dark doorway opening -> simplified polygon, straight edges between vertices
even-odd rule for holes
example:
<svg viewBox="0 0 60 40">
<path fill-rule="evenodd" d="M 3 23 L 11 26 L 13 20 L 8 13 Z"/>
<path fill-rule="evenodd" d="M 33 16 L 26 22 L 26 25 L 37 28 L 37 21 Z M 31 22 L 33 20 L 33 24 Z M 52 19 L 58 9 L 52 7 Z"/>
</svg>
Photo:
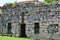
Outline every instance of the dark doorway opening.
<svg viewBox="0 0 60 40">
<path fill-rule="evenodd" d="M 39 34 L 39 23 L 34 23 L 34 32 L 35 34 Z"/>
<path fill-rule="evenodd" d="M 12 29 L 11 24 L 12 23 L 8 23 L 7 32 L 8 35 L 11 36 L 12 36 L 11 33 L 11 27 Z"/>
<path fill-rule="evenodd" d="M 26 24 L 21 24 L 20 31 L 20 37 L 25 38 L 27 37 L 26 34 L 25 30 L 26 32 Z"/>
</svg>

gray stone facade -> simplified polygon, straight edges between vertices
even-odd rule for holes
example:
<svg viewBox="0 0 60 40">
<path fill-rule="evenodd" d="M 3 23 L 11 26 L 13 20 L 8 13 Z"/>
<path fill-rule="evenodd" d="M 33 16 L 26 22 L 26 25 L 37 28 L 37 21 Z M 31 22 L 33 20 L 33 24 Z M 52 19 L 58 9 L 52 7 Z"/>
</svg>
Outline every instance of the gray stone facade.
<svg viewBox="0 0 60 40">
<path fill-rule="evenodd" d="M 34 29 L 35 25 L 34 25 L 35 23 L 39 23 L 39 31 L 38 34 L 40 37 L 45 38 L 45 37 L 47 38 L 50 37 L 48 36 L 50 34 L 50 31 L 52 35 L 56 35 L 59 36 L 60 35 L 60 4 L 51 4 L 51 5 L 47 5 L 47 4 L 46 5 L 44 3 L 37 2 L 37 5 L 36 5 L 36 2 L 28 2 L 28 3 L 26 2 L 25 3 L 17 3 L 17 6 L 14 8 L 11 6 L 12 4 L 9 4 L 7 6 L 5 5 L 2 7 L 1 22 L 0 22 L 0 32 L 1 32 L 1 35 L 12 35 L 12 36 L 16 36 L 19 37 L 20 34 L 21 34 L 20 29 L 21 29 L 21 24 L 23 24 L 23 23 L 26 24 L 25 28 L 26 30 L 25 30 L 25 33 L 26 33 L 27 37 L 31 37 L 36 35 L 35 32 L 34 32 L 36 28 Z M 11 34 L 7 34 L 7 31 L 8 31 L 8 23 L 10 23 L 10 26 L 11 26 Z M 24 17 L 22 17 L 22 14 L 24 13 Z M 51 32 L 50 30 L 54 31 L 54 33 Z M 24 20 L 23 20 L 24 22 L 22 22 L 22 18 L 23 18 Z M 56 30 L 58 30 L 57 32 Z M 57 25 L 55 26 L 55 25 Z M 55 29 L 54 28 L 55 27 Z M 49 28 L 51 28 L 49 29 Z M 57 29 L 57 28 L 59 28 Z M 55 30 L 56 29 L 56 30 Z M 48 32 L 49 31 L 49 32 Z M 37 33 L 37 32 L 36 33 Z"/>
</svg>

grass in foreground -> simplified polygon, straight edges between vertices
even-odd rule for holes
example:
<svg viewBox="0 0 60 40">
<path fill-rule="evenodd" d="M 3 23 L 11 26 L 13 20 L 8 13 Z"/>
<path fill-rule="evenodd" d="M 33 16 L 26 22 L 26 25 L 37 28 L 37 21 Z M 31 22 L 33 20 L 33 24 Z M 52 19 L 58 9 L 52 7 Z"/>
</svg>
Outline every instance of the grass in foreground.
<svg viewBox="0 0 60 40">
<path fill-rule="evenodd" d="M 0 40 L 28 40 L 28 38 L 20 38 L 12 37 L 0 36 Z"/>
</svg>

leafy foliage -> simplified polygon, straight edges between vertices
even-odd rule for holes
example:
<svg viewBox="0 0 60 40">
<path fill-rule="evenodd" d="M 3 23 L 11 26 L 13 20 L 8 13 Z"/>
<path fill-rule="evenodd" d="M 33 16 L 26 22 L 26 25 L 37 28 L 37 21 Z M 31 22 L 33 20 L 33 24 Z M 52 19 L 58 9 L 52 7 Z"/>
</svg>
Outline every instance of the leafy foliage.
<svg viewBox="0 0 60 40">
<path fill-rule="evenodd" d="M 16 7 L 16 2 L 17 2 L 16 0 L 13 4 L 13 7 Z"/>
<path fill-rule="evenodd" d="M 59 0 L 45 0 L 45 2 L 50 3 L 57 2 Z"/>
</svg>

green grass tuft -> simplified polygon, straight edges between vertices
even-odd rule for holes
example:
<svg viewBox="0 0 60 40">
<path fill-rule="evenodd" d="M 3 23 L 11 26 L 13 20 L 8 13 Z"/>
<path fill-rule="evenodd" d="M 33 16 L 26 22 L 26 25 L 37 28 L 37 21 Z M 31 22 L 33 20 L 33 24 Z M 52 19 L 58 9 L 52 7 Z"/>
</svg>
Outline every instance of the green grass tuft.
<svg viewBox="0 0 60 40">
<path fill-rule="evenodd" d="M 12 37 L 0 36 L 0 40 L 28 40 L 28 38 L 20 38 Z"/>
</svg>

